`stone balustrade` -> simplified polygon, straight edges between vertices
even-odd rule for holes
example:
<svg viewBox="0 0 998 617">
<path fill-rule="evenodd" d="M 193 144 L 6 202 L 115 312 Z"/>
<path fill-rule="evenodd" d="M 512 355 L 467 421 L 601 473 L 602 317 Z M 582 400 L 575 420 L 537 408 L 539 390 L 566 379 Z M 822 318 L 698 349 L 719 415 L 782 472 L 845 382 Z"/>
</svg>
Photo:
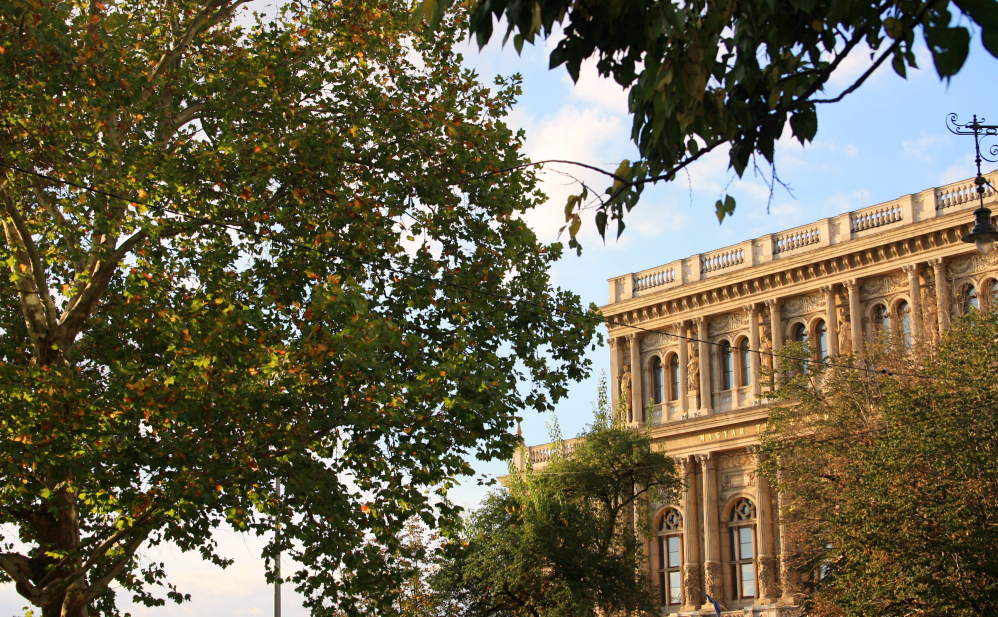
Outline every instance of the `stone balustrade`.
<svg viewBox="0 0 998 617">
<path fill-rule="evenodd" d="M 703 257 L 701 264 L 701 273 L 705 274 L 733 267 L 745 263 L 745 253 L 744 249 L 738 248 L 713 253 Z"/>
<path fill-rule="evenodd" d="M 876 206 L 851 213 L 851 229 L 853 233 L 856 233 L 885 226 L 894 223 L 901 222 L 903 219 L 902 207 L 898 204 L 892 204 L 885 206 Z"/>
<path fill-rule="evenodd" d="M 670 266 L 664 266 L 645 272 L 634 274 L 634 291 L 637 292 L 648 290 L 657 287 L 669 285 L 675 282 L 676 278 L 675 273 L 675 268 Z"/>
<path fill-rule="evenodd" d="M 941 210 L 962 204 L 972 203 L 978 199 L 976 187 L 972 179 L 961 182 L 956 185 L 950 185 L 936 190 L 936 209 Z M 996 193 L 992 185 L 985 185 L 985 198 L 991 197 Z"/>
<path fill-rule="evenodd" d="M 774 255 L 779 254 L 783 254 L 820 243 L 821 239 L 820 229 L 816 226 L 812 226 L 807 228 L 774 235 L 773 251 Z"/>
</svg>

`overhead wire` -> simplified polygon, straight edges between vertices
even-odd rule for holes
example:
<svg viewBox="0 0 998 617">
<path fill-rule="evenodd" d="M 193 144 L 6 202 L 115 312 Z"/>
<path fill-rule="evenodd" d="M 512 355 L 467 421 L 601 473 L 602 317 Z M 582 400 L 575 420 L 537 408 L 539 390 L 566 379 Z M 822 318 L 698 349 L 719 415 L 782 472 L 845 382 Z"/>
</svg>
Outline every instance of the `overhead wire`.
<svg viewBox="0 0 998 617">
<path fill-rule="evenodd" d="M 0 161 L 0 166 L 15 172 L 36 177 L 54 183 L 73 187 L 97 195 L 139 205 L 151 210 L 183 218 L 190 221 L 218 227 L 276 244 L 308 251 L 370 268 L 384 268 L 389 272 L 421 280 L 442 286 L 482 295 L 512 303 L 524 305 L 571 317 L 624 327 L 646 333 L 661 334 L 694 343 L 702 343 L 720 348 L 723 344 L 679 333 L 671 333 L 661 329 L 647 328 L 603 317 L 586 314 L 522 298 L 451 282 L 447 282 L 390 265 L 384 266 L 315 246 L 278 238 L 237 225 L 182 212 L 144 201 L 137 200 L 108 191 Z M 870 374 L 961 382 L 981 382 L 994 383 L 991 379 L 931 375 L 845 364 L 825 359 L 819 362 L 826 367 L 853 370 Z M 780 354 L 772 351 L 750 350 L 751 353 L 768 356 L 775 360 L 807 361 L 806 359 Z"/>
</svg>

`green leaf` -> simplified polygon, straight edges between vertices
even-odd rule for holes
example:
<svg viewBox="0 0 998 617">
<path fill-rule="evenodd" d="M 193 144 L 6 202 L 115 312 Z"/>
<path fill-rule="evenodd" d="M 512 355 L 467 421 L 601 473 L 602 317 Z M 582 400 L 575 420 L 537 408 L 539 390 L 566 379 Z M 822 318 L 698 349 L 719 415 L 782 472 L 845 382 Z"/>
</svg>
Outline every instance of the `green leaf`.
<svg viewBox="0 0 998 617">
<path fill-rule="evenodd" d="M 723 223 L 724 218 L 733 214 L 735 210 L 735 200 L 732 196 L 728 195 L 722 200 L 718 199 L 715 205 L 716 213 L 719 223 Z"/>
</svg>

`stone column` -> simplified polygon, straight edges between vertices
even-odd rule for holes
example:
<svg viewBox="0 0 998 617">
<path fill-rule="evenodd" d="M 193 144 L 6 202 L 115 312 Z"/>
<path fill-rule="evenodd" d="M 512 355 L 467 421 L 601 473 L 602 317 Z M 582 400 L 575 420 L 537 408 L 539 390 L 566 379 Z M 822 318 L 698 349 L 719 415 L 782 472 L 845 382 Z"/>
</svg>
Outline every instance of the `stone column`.
<svg viewBox="0 0 998 617">
<path fill-rule="evenodd" d="M 750 357 L 750 372 L 753 382 L 753 396 L 758 399 L 761 395 L 760 372 L 761 359 L 759 353 L 760 340 L 759 331 L 760 326 L 759 321 L 759 308 L 757 303 L 753 303 L 746 306 L 745 309 L 749 315 L 749 345 L 751 350 Z"/>
<path fill-rule="evenodd" d="M 912 341 L 922 341 L 922 337 L 924 336 L 921 309 L 921 295 L 919 275 L 919 264 L 903 265 L 904 272 L 908 275 L 909 283 L 909 291 L 911 300 L 909 305 L 912 337 Z"/>
<path fill-rule="evenodd" d="M 845 282 L 848 291 L 851 332 L 853 352 L 858 355 L 862 354 L 864 346 L 862 324 L 863 318 L 859 295 L 860 285 L 859 279 L 850 279 Z"/>
<path fill-rule="evenodd" d="M 616 412 L 620 394 L 620 390 L 619 381 L 622 370 L 622 364 L 620 356 L 621 340 L 619 337 L 610 337 L 608 341 L 610 353 L 611 393 L 611 409 Z"/>
<path fill-rule="evenodd" d="M 720 543 L 718 513 L 718 502 L 716 468 L 716 457 L 713 453 L 697 454 L 697 458 L 701 465 L 703 476 L 704 528 L 704 591 L 719 601 L 723 598 L 723 587 L 722 568 L 720 558 Z"/>
<path fill-rule="evenodd" d="M 773 552 L 773 521 L 771 509 L 772 503 L 769 485 L 765 477 L 757 470 L 756 474 L 757 526 L 757 560 L 760 604 L 774 604 L 779 594 L 777 579 L 777 564 Z M 760 466 L 763 460 L 760 456 L 756 461 Z"/>
<path fill-rule="evenodd" d="M 765 301 L 770 312 L 772 343 L 772 367 L 774 371 L 774 376 L 771 385 L 774 390 L 779 384 L 779 366 L 780 358 L 776 356 L 779 354 L 783 341 L 782 337 L 783 333 L 782 327 L 781 304 L 779 299 L 770 299 Z"/>
<path fill-rule="evenodd" d="M 689 396 L 687 380 L 687 374 L 689 358 L 688 357 L 688 345 L 687 338 L 689 334 L 688 322 L 684 321 L 677 325 L 678 330 L 680 335 L 679 340 L 679 351 L 678 355 L 679 371 L 679 386 L 680 390 L 679 395 L 680 411 L 680 415 L 688 413 L 689 407 Z"/>
<path fill-rule="evenodd" d="M 839 354 L 837 331 L 837 314 L 835 293 L 833 284 L 820 287 L 820 291 L 824 294 L 825 298 L 826 312 L 826 337 L 828 348 L 828 354 L 831 359 Z"/>
<path fill-rule="evenodd" d="M 951 324 L 949 294 L 949 289 L 946 272 L 946 266 L 942 258 L 936 258 L 929 261 L 934 273 L 939 334 L 949 329 Z"/>
<path fill-rule="evenodd" d="M 682 476 L 684 481 L 683 500 L 683 508 L 684 556 L 682 573 L 685 602 L 681 611 L 694 611 L 698 609 L 701 603 L 702 590 L 700 577 L 699 522 L 697 508 L 697 487 L 695 481 L 695 460 L 691 457 L 683 457 L 678 459 Z"/>
<path fill-rule="evenodd" d="M 636 332 L 628 335 L 630 346 L 630 360 L 632 383 L 632 417 L 628 418 L 628 422 L 634 424 L 639 424 L 643 423 L 644 405 L 642 389 L 643 377 L 644 372 L 641 361 L 640 346 L 641 334 Z"/>
<path fill-rule="evenodd" d="M 794 569 L 793 556 L 793 548 L 787 527 L 782 518 L 782 513 L 786 512 L 788 499 L 785 494 L 781 493 L 778 495 L 779 523 L 779 531 L 781 544 L 780 557 L 780 575 L 782 594 L 778 603 L 788 605 L 795 605 L 797 596 L 801 590 L 799 573 Z"/>
<path fill-rule="evenodd" d="M 703 317 L 699 317 L 694 320 L 697 326 L 697 333 L 699 353 L 700 386 L 701 398 L 699 412 L 704 415 L 713 415 L 712 402 L 710 360 L 710 349 L 707 341 L 708 337 L 708 324 L 707 319 Z"/>
</svg>

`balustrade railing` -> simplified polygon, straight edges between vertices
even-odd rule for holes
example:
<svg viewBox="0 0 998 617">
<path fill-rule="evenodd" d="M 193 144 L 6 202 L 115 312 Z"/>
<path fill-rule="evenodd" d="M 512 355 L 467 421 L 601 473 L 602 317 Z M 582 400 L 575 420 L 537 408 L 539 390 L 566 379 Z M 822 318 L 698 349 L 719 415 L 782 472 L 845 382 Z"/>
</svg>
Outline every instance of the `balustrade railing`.
<svg viewBox="0 0 998 617">
<path fill-rule="evenodd" d="M 977 199 L 976 185 L 972 179 L 955 186 L 951 185 L 938 190 L 936 194 L 936 209 L 939 210 L 966 203 L 971 202 Z M 990 185 L 986 185 L 984 196 L 989 197 L 995 194 L 994 188 Z"/>
<path fill-rule="evenodd" d="M 675 280 L 675 271 L 673 267 L 666 267 L 657 269 L 650 271 L 636 274 L 634 280 L 634 291 L 641 291 L 664 285 L 672 284 Z"/>
<path fill-rule="evenodd" d="M 819 227 L 807 228 L 809 229 L 797 230 L 776 236 L 773 248 L 773 253 L 776 254 L 788 252 L 816 244 L 821 242 Z"/>
<path fill-rule="evenodd" d="M 529 461 L 534 464 L 549 462 L 554 455 L 559 454 L 564 457 L 569 457 L 579 443 L 579 440 L 574 439 L 565 441 L 560 444 L 552 443 L 529 447 Z"/>
<path fill-rule="evenodd" d="M 898 204 L 893 204 L 887 206 L 875 207 L 858 211 L 851 214 L 851 228 L 853 233 L 875 228 L 901 221 L 902 219 L 902 207 Z"/>
<path fill-rule="evenodd" d="M 744 263 L 745 259 L 745 249 L 737 248 L 717 253 L 711 254 L 702 258 L 701 273 L 704 274 L 717 271 Z"/>
</svg>

